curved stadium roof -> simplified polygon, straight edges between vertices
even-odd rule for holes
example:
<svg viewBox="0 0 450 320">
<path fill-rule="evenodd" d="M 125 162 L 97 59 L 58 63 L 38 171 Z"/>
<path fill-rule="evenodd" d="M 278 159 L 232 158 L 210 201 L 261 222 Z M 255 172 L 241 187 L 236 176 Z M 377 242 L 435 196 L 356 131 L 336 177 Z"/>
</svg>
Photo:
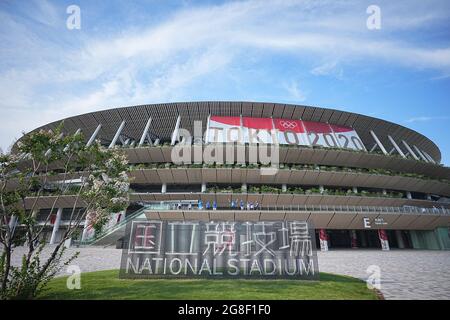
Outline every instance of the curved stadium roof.
<svg viewBox="0 0 450 320">
<path fill-rule="evenodd" d="M 120 124 L 125 120 L 125 126 L 121 135 L 139 141 L 148 119 L 152 118 L 151 126 L 149 131 L 152 136 L 162 139 L 169 139 L 176 123 L 177 115 L 181 116 L 181 127 L 192 131 L 194 120 L 201 120 L 205 129 L 208 115 L 229 116 L 268 117 L 292 119 L 300 119 L 310 121 L 326 122 L 333 124 L 353 127 L 369 150 L 375 142 L 369 131 L 373 130 L 385 146 L 392 146 L 387 136 L 391 135 L 399 144 L 404 139 L 409 145 L 414 145 L 428 153 L 438 163 L 441 159 L 441 152 L 434 142 L 416 131 L 388 121 L 360 114 L 312 106 L 272 103 L 229 101 L 204 101 L 200 102 L 184 102 L 142 105 L 113 108 L 70 117 L 44 125 L 32 131 L 43 129 L 53 129 L 64 120 L 64 132 L 74 133 L 79 128 L 84 134 L 87 140 L 98 125 L 102 123 L 102 128 L 98 136 L 101 141 L 106 144 L 112 140 Z"/>
</svg>

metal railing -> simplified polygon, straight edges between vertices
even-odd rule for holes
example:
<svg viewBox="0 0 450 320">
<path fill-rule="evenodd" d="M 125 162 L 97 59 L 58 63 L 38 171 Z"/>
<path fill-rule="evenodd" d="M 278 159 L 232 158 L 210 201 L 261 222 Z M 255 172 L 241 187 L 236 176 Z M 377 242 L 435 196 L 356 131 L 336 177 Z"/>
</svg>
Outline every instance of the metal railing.
<svg viewBox="0 0 450 320">
<path fill-rule="evenodd" d="M 241 211 L 239 210 L 262 211 L 301 211 L 305 212 L 318 211 L 347 212 L 382 213 L 431 214 L 450 215 L 450 209 L 433 207 L 435 208 L 416 207 L 414 206 L 394 207 L 368 206 L 329 205 L 263 205 L 265 206 L 258 205 L 257 207 L 249 208 L 245 205 L 242 209 L 239 204 L 233 207 L 231 206 L 223 207 L 223 206 L 207 209 L 204 204 L 199 208 L 197 199 L 192 201 L 172 201 L 152 203 L 147 203 L 145 210 L 156 211 L 190 210 L 203 211 L 218 210 L 222 211 L 227 210 Z"/>
<path fill-rule="evenodd" d="M 118 222 L 118 223 L 111 226 L 102 230 L 99 234 L 94 235 L 93 237 L 83 241 L 82 240 L 74 241 L 74 244 L 79 245 L 88 245 L 92 244 L 97 241 L 118 230 L 123 227 L 125 227 L 128 222 L 132 220 L 145 213 L 145 211 L 149 209 L 148 208 L 144 206 L 144 207 L 137 210 L 128 215 L 122 220 Z"/>
</svg>

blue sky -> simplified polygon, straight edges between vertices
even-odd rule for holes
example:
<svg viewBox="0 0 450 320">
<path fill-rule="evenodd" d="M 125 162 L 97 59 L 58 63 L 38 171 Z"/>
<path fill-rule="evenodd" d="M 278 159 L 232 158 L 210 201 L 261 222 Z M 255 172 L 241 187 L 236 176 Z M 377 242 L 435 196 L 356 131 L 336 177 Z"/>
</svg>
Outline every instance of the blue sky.
<svg viewBox="0 0 450 320">
<path fill-rule="evenodd" d="M 316 0 L 250 1 L 60 1 L 2 0 L 0 5 L 0 146 L 4 151 L 21 134 L 45 123 L 77 114 L 119 106 L 176 101 L 217 100 L 236 100 L 295 103 L 333 108 L 370 115 L 398 123 L 411 128 L 431 138 L 441 148 L 444 164 L 450 165 L 449 115 L 450 93 L 450 0 L 390 1 L 320 1 Z M 66 8 L 73 3 L 81 8 L 81 30 L 68 30 Z M 369 30 L 366 25 L 368 5 L 376 4 L 381 10 L 381 30 Z"/>
</svg>

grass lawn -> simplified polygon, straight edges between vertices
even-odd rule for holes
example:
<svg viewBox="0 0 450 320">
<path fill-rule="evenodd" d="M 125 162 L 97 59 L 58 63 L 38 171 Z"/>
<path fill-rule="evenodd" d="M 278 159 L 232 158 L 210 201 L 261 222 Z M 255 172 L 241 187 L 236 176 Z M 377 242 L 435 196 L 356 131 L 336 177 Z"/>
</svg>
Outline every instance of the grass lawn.
<svg viewBox="0 0 450 320">
<path fill-rule="evenodd" d="M 103 271 L 86 273 L 81 274 L 81 290 L 69 290 L 66 286 L 66 277 L 55 278 L 50 282 L 46 291 L 41 294 L 40 299 L 144 299 L 154 300 L 159 299 L 178 299 L 183 300 L 206 299 L 210 300 L 243 299 L 275 299 L 279 300 L 298 299 L 378 299 L 377 292 L 367 289 L 365 282 L 351 277 L 322 273 L 320 275 L 320 281 L 284 280 L 258 280 L 236 279 L 231 280 L 189 279 L 162 279 L 140 280 L 118 279 L 118 270 Z"/>
</svg>

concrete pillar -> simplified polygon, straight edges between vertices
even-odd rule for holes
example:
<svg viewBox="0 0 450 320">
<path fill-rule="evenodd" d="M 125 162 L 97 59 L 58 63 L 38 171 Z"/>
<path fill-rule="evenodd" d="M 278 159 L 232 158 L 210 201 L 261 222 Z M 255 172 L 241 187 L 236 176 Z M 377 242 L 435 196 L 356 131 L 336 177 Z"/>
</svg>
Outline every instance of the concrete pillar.
<svg viewBox="0 0 450 320">
<path fill-rule="evenodd" d="M 353 189 L 352 187 L 353 193 L 358 193 L 358 191 L 357 187 L 353 187 Z"/>
<path fill-rule="evenodd" d="M 321 194 L 325 193 L 324 192 L 324 186 L 322 185 L 320 185 L 319 188 Z"/>
<path fill-rule="evenodd" d="M 381 247 L 383 251 L 387 251 L 390 250 L 388 238 L 387 232 L 383 229 L 379 229 L 378 232 L 379 239 L 381 244 Z"/>
<path fill-rule="evenodd" d="M 282 192 L 287 192 L 287 185 L 286 184 L 282 184 Z"/>
<path fill-rule="evenodd" d="M 351 247 L 352 249 L 356 249 L 358 248 L 357 241 L 357 235 L 356 230 L 350 230 L 351 242 Z"/>
<path fill-rule="evenodd" d="M 396 240 L 397 238 L 398 247 L 402 249 L 406 247 L 405 246 L 402 235 L 401 230 L 395 230 Z"/>
<path fill-rule="evenodd" d="M 161 189 L 161 193 L 166 193 L 167 189 L 167 184 L 165 183 L 163 183 Z"/>
<path fill-rule="evenodd" d="M 54 224 L 50 241 L 50 244 L 54 244 L 56 243 L 56 239 L 57 233 L 59 229 L 61 219 L 63 210 L 63 208 L 58 208 L 55 221 Z"/>
<path fill-rule="evenodd" d="M 427 200 L 432 200 L 431 195 L 429 194 L 427 194 Z"/>
<path fill-rule="evenodd" d="M 412 199 L 412 197 L 411 192 L 406 192 L 407 199 Z"/>
<path fill-rule="evenodd" d="M 361 247 L 365 248 L 367 247 L 366 232 L 365 230 L 361 230 L 360 233 L 360 239 Z"/>
<path fill-rule="evenodd" d="M 202 183 L 201 186 L 201 191 L 202 193 L 206 192 L 207 188 L 206 183 Z"/>
<path fill-rule="evenodd" d="M 243 193 L 246 193 L 247 191 L 247 183 L 242 183 L 241 189 Z"/>
<path fill-rule="evenodd" d="M 328 251 L 328 236 L 325 229 L 320 229 L 319 231 L 319 235 L 320 245 L 321 251 Z"/>
<path fill-rule="evenodd" d="M 387 195 L 387 193 L 386 189 L 383 189 L 382 192 L 383 195 Z"/>
</svg>

